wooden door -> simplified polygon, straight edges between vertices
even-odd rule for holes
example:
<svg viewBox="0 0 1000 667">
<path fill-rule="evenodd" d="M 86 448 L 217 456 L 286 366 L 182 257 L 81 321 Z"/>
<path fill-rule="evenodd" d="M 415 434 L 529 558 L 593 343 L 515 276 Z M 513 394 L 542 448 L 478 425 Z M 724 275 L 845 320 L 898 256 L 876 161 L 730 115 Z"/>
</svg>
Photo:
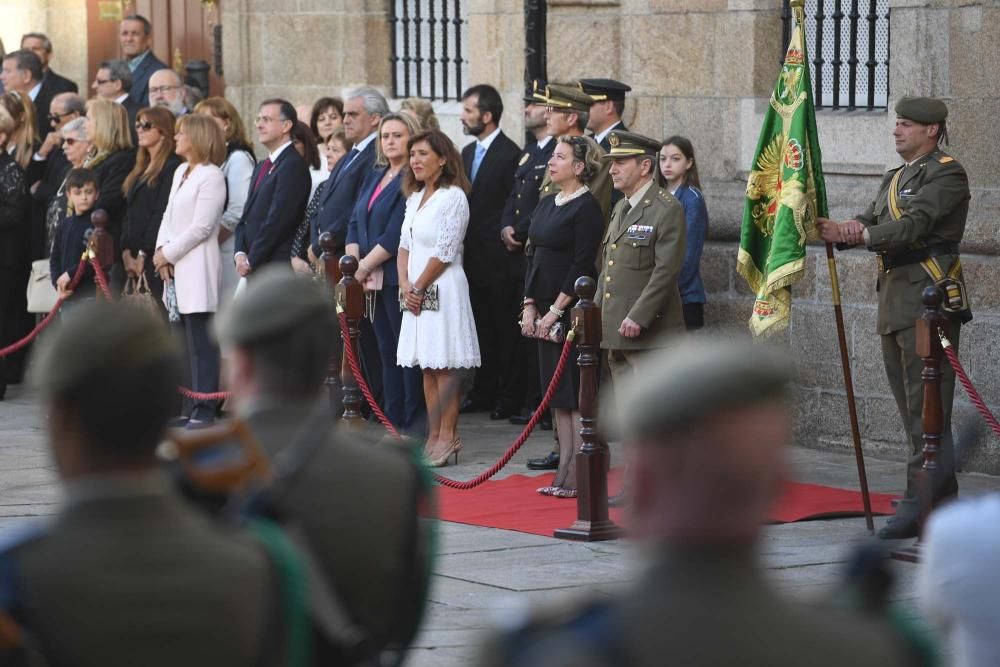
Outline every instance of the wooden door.
<svg viewBox="0 0 1000 667">
<path fill-rule="evenodd" d="M 223 95 L 225 84 L 221 74 L 221 11 L 218 0 L 87 0 L 88 18 L 88 87 L 95 77 L 98 65 L 103 60 L 121 57 L 118 33 L 121 16 L 139 14 L 149 19 L 153 27 L 153 52 L 161 60 L 183 74 L 185 64 L 193 60 L 203 60 L 210 65 L 209 87 L 211 95 Z"/>
</svg>

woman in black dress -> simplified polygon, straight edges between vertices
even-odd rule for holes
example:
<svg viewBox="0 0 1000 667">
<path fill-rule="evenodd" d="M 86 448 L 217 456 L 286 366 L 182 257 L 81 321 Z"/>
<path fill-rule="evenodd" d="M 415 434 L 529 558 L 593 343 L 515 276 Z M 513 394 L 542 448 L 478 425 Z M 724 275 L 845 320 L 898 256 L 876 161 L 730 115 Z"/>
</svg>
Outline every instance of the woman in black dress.
<svg viewBox="0 0 1000 667">
<path fill-rule="evenodd" d="M 581 275 L 595 276 L 596 257 L 604 225 L 601 207 L 587 186 L 601 169 L 599 148 L 593 140 L 577 136 L 562 136 L 558 141 L 548 165 L 549 175 L 561 192 L 541 200 L 532 215 L 528 237 L 532 251 L 528 257 L 522 325 L 522 335 L 541 337 L 559 322 L 565 335 L 570 326 L 569 311 L 574 300 L 574 283 Z M 573 453 L 580 447 L 581 439 L 574 425 L 579 420 L 579 369 L 572 354 L 551 402 L 560 445 L 560 464 L 552 486 L 539 488 L 541 494 L 570 498 L 577 495 Z M 542 339 L 537 342 L 541 387 L 549 387 L 564 344 Z"/>
<path fill-rule="evenodd" d="M 27 257 L 30 227 L 28 190 L 23 170 L 6 150 L 0 150 L 0 347 L 6 346 L 22 337 L 23 332 L 20 325 L 25 309 L 25 289 L 28 273 L 24 268 Z M 17 125 L 7 110 L 0 105 L 0 147 L 5 146 Z M 0 357 L 0 401 L 4 396 L 7 384 L 7 360 Z"/>
<path fill-rule="evenodd" d="M 161 107 L 141 109 L 137 114 L 135 125 L 139 144 L 135 166 L 126 178 L 123 187 L 127 205 L 122 237 L 122 261 L 127 277 L 134 278 L 144 275 L 157 303 L 162 304 L 163 283 L 154 269 L 152 259 L 161 221 L 167 205 L 175 171 L 182 161 L 174 152 L 174 134 L 175 118 L 169 110 Z"/>
</svg>

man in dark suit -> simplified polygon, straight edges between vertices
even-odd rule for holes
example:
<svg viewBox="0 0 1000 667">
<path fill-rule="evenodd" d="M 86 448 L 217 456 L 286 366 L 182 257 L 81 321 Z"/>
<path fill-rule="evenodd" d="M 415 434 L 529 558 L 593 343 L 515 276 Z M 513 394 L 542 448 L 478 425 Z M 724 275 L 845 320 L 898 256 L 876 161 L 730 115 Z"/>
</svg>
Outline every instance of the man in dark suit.
<svg viewBox="0 0 1000 667">
<path fill-rule="evenodd" d="M 291 247 L 296 228 L 303 218 L 311 185 L 311 179 L 307 165 L 292 144 L 291 132 L 298 120 L 294 107 L 286 99 L 267 99 L 261 104 L 256 121 L 259 141 L 269 150 L 269 156 L 255 168 L 241 219 L 235 230 L 235 260 L 238 273 L 244 277 L 267 263 L 283 263 L 290 268 Z"/>
<path fill-rule="evenodd" d="M 134 126 L 137 113 L 142 108 L 139 103 L 132 99 L 130 95 L 133 80 L 131 71 L 126 60 L 120 59 L 102 61 L 100 64 L 91 87 L 97 96 L 109 99 L 121 105 L 128 113 L 129 129 L 134 145 L 137 145 L 137 134 Z"/>
<path fill-rule="evenodd" d="M 345 100 L 343 121 L 346 139 L 353 144 L 352 150 L 338 162 L 327 179 L 317 208 L 310 220 L 311 245 L 309 251 L 309 260 L 314 263 L 321 254 L 318 237 L 325 232 L 330 232 L 335 239 L 337 255 L 343 254 L 351 214 L 365 176 L 371 171 L 375 160 L 375 144 L 378 128 L 382 118 L 389 111 L 387 102 L 380 92 L 370 87 L 362 87 L 351 92 Z"/>
<path fill-rule="evenodd" d="M 2 664 L 96 664 L 222 666 L 279 664 L 275 644 L 260 639 L 274 632 L 278 581 L 262 543 L 207 520 L 185 502 L 159 470 L 156 453 L 180 378 L 178 352 L 172 333 L 155 316 L 136 308 L 103 303 L 86 305 L 60 325 L 35 365 L 40 393 L 45 402 L 52 457 L 65 491 L 63 504 L 51 522 L 23 528 L 19 535 L 9 536 L 0 552 L 0 605 L 8 629 L 22 624 L 26 638 L 17 649 L 4 640 L 0 652 Z"/>
<path fill-rule="evenodd" d="M 120 42 L 123 56 L 127 61 L 133 75 L 130 96 L 141 108 L 149 106 L 149 80 L 154 72 L 164 69 L 169 69 L 167 65 L 158 59 L 151 51 L 152 35 L 152 27 L 148 19 L 140 15 L 129 15 L 122 20 L 120 30 Z"/>
<path fill-rule="evenodd" d="M 516 365 L 514 355 L 519 337 L 515 324 L 522 294 L 518 288 L 519 258 L 505 247 L 500 235 L 503 211 L 513 185 L 521 149 L 498 128 L 504 105 L 498 91 L 490 85 L 476 85 L 463 93 L 461 120 L 464 132 L 478 139 L 464 148 L 462 154 L 465 171 L 472 185 L 469 197 L 470 218 L 465 240 L 465 266 L 470 286 L 470 297 L 478 335 L 482 365 L 477 371 L 473 387 L 463 406 L 464 411 L 492 410 L 491 419 L 506 419 L 521 408 L 524 386 L 514 386 L 512 369 Z"/>
<path fill-rule="evenodd" d="M 40 101 L 45 103 L 45 109 L 38 116 L 36 120 L 37 131 L 47 133 L 48 100 L 40 100 L 42 90 L 42 80 L 43 74 L 41 60 L 31 51 L 23 49 L 6 54 L 3 58 L 2 70 L 0 76 L 6 91 L 18 91 L 28 96 L 36 107 Z"/>
<path fill-rule="evenodd" d="M 77 84 L 51 70 L 49 64 L 52 54 L 52 42 L 44 33 L 28 33 L 21 37 L 21 49 L 33 51 L 42 63 L 42 86 L 34 101 L 38 125 L 39 139 L 43 139 L 51 130 L 48 116 L 51 106 L 51 102 L 56 95 L 69 92 L 74 93 L 79 92 Z"/>
<path fill-rule="evenodd" d="M 557 142 L 547 133 L 546 108 L 537 93 L 544 92 L 545 84 L 535 81 L 532 89 L 526 91 L 524 98 L 524 127 L 535 139 L 524 148 L 515 173 L 513 188 L 504 209 L 501 224 L 501 238 L 507 250 L 517 258 L 518 282 L 519 288 L 523 285 L 526 268 L 524 254 L 531 216 L 539 200 L 541 184 L 547 169 L 548 162 Z M 522 337 L 517 346 L 517 357 L 520 361 L 515 371 L 523 375 L 523 399 L 520 413 L 510 416 L 510 422 L 519 425 L 527 425 L 532 413 L 541 401 L 542 391 L 537 364 L 536 343 Z M 558 453 L 552 453 L 541 463 L 548 469 L 554 456 L 556 468 L 558 464 Z M 548 430 L 552 428 L 551 419 L 547 412 L 542 418 L 541 428 Z"/>
</svg>

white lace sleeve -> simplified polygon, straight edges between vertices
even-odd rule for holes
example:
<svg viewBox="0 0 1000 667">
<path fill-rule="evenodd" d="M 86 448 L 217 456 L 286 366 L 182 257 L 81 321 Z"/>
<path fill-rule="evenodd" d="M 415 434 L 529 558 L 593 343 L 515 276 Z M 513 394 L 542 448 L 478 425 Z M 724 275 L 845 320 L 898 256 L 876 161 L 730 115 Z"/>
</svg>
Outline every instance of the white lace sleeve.
<svg viewBox="0 0 1000 667">
<path fill-rule="evenodd" d="M 399 248 L 407 251 L 411 251 L 412 235 L 412 230 L 413 220 L 417 211 L 416 200 L 413 194 L 406 200 L 405 209 L 404 220 L 401 227 L 401 234 Z"/>
<path fill-rule="evenodd" d="M 469 210 L 467 197 L 460 188 L 452 186 L 442 193 L 442 201 L 440 205 L 440 209 L 437 213 L 439 220 L 439 230 L 434 255 L 441 261 L 445 263 L 452 263 L 462 251 L 463 243 L 469 220 Z"/>
</svg>

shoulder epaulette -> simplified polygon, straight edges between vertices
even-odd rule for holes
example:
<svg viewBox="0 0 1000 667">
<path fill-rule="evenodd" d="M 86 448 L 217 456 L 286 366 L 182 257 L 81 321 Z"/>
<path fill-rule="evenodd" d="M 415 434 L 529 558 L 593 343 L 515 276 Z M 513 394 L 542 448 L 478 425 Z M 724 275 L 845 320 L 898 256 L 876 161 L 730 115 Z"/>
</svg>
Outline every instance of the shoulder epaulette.
<svg viewBox="0 0 1000 667">
<path fill-rule="evenodd" d="M 954 161 L 954 158 L 950 156 L 946 155 L 942 155 L 938 158 L 938 162 L 942 164 L 946 164 Z"/>
</svg>

